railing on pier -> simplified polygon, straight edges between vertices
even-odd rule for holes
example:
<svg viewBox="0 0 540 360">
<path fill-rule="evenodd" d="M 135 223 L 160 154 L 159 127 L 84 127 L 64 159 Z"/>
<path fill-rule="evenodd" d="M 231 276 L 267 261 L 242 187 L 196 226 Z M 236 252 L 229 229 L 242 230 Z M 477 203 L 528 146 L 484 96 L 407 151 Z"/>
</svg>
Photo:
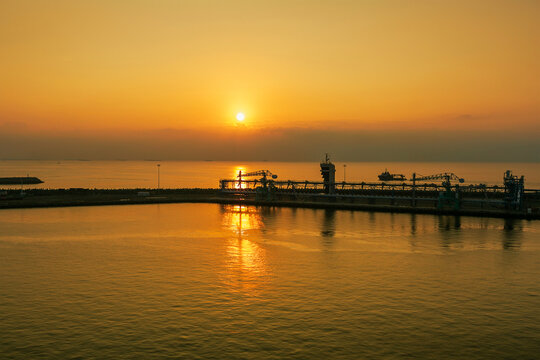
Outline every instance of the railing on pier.
<svg viewBox="0 0 540 360">
<path fill-rule="evenodd" d="M 363 182 L 338 182 L 334 184 L 336 191 L 344 193 L 352 193 L 365 190 L 384 191 L 413 191 L 438 192 L 445 191 L 446 187 L 441 184 L 429 183 L 421 183 L 417 184 L 407 183 Z M 285 190 L 299 193 L 306 192 L 311 193 L 324 191 L 325 182 L 303 181 L 284 181 L 274 180 L 265 184 L 279 191 Z M 264 186 L 263 182 L 259 180 L 235 180 L 225 179 L 220 181 L 220 187 L 224 192 L 247 193 L 254 192 L 257 187 Z M 500 186 L 475 185 L 459 185 L 459 191 L 463 193 L 497 193 L 501 194 L 505 193 L 505 187 Z M 540 194 L 540 190 L 528 189 L 524 193 L 536 194 Z M 451 187 L 455 189 L 456 185 Z"/>
<path fill-rule="evenodd" d="M 289 181 L 260 179 L 225 179 L 220 181 L 220 187 L 222 192 L 244 198 L 253 196 L 257 199 L 265 201 L 269 200 L 284 199 L 316 202 L 325 201 L 333 202 L 374 204 L 386 206 L 408 206 L 414 208 L 419 206 L 428 207 L 460 209 L 464 206 L 468 209 L 491 209 L 507 211 L 525 211 L 529 214 L 533 212 L 540 212 L 540 190 L 534 189 L 521 189 L 517 197 L 510 187 L 480 184 L 455 185 L 428 183 L 412 183 L 408 182 L 396 183 L 374 182 L 340 182 L 331 184 L 315 181 Z M 333 191 L 328 191 L 329 186 Z"/>
</svg>

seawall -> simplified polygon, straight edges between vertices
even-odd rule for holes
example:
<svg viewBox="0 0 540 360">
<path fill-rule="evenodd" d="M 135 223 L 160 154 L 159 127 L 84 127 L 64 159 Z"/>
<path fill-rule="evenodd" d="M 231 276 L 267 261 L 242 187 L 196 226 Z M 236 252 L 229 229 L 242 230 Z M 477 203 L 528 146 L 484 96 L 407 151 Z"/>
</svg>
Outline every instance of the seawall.
<svg viewBox="0 0 540 360">
<path fill-rule="evenodd" d="M 438 208 L 433 200 L 427 199 L 412 207 L 408 201 L 402 201 L 398 198 L 386 199 L 380 197 L 352 198 L 337 196 L 314 195 L 301 198 L 295 198 L 288 196 L 278 196 L 271 200 L 264 200 L 256 199 L 254 195 L 224 193 L 217 189 L 166 189 L 162 190 L 148 189 L 121 189 L 117 190 L 95 189 L 58 189 L 52 190 L 32 189 L 21 195 L 20 191 L 11 190 L 5 191 L 0 190 L 0 209 L 43 208 L 54 207 L 95 206 L 149 204 L 184 203 L 209 203 L 239 205 L 305 208 L 369 211 L 464 216 L 492 217 L 507 218 L 540 219 L 539 202 L 528 203 L 538 207 L 518 210 L 495 209 L 469 206 L 465 204 L 461 209 L 445 208 Z"/>
</svg>

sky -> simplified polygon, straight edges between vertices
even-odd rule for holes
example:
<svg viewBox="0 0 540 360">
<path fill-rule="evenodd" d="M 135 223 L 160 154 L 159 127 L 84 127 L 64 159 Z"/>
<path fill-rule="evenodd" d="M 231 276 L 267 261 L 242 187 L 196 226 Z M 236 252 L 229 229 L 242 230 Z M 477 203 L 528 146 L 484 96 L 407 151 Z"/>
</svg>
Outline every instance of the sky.
<svg viewBox="0 0 540 360">
<path fill-rule="evenodd" d="M 82 159 L 275 160 L 317 160 L 327 151 L 345 161 L 540 161 L 540 0 L 406 1 L 323 1 L 97 0 L 1 0 L 0 11 L 0 159 Z M 236 121 L 237 112 L 245 113 L 245 121 Z"/>
</svg>

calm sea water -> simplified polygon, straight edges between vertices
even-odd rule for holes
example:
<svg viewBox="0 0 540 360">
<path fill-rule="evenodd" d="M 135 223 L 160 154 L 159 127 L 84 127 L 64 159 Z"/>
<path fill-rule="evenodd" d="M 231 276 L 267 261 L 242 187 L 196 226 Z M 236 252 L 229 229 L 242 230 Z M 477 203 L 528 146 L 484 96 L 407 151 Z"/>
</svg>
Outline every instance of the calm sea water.
<svg viewBox="0 0 540 360">
<path fill-rule="evenodd" d="M 157 186 L 158 164 L 160 164 L 160 186 L 164 188 L 187 187 L 214 188 L 218 187 L 219 179 L 235 177 L 239 170 L 252 171 L 267 169 L 278 175 L 282 180 L 320 180 L 319 164 L 315 162 L 309 163 L 279 162 L 191 162 L 169 161 L 162 162 L 148 161 L 0 161 L 0 177 L 31 175 L 41 178 L 46 183 L 29 187 L 52 188 L 69 188 L 73 187 L 92 188 L 152 188 Z M 335 162 L 337 171 L 336 179 L 342 182 L 345 175 L 346 181 L 378 181 L 377 175 L 387 169 L 392 172 L 405 174 L 409 178 L 414 171 L 418 174 L 427 175 L 445 172 L 453 172 L 465 179 L 467 183 L 484 183 L 502 185 L 503 174 L 505 170 L 513 170 L 516 175 L 525 175 L 527 188 L 540 188 L 540 163 L 377 163 L 347 163 Z"/>
<path fill-rule="evenodd" d="M 341 359 L 384 358 L 419 359 L 534 359 L 540 352 L 540 223 L 532 221 L 301 209 L 243 207 L 206 204 L 153 205 L 0 210 L 0 359 Z"/>
</svg>

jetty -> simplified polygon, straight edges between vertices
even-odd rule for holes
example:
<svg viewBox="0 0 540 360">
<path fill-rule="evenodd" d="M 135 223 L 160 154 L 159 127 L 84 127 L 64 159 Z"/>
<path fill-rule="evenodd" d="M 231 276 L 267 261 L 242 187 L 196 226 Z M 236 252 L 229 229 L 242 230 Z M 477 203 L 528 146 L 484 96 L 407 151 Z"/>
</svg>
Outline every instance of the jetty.
<svg viewBox="0 0 540 360">
<path fill-rule="evenodd" d="M 38 184 L 43 183 L 43 182 L 40 178 L 27 176 L 25 177 L 0 177 L 0 185 L 19 185 Z"/>
<path fill-rule="evenodd" d="M 320 163 L 322 181 L 311 181 L 277 180 L 277 176 L 268 170 L 261 170 L 249 173 L 239 173 L 236 179 L 224 179 L 220 181 L 220 188 L 223 193 L 227 193 L 238 199 L 289 206 L 332 208 L 396 212 L 442 214 L 540 219 L 540 189 L 526 189 L 524 176 L 516 176 L 509 169 L 502 174 L 502 185 L 472 184 L 464 184 L 466 180 L 453 173 L 447 172 L 425 176 L 413 173 L 409 181 L 404 181 L 404 176 L 394 177 L 388 182 L 337 182 L 335 178 L 336 168 L 327 155 L 325 160 Z"/>
<path fill-rule="evenodd" d="M 208 189 L 187 188 L 165 189 L 88 189 L 80 188 L 58 189 L 32 189 L 20 190 L 0 188 L 0 209 L 78 206 L 90 206 L 177 203 L 209 203 L 258 206 L 332 209 L 446 215 L 536 219 L 540 219 L 540 190 L 526 188 L 524 177 L 514 175 L 509 169 L 503 173 L 501 185 L 474 184 L 464 184 L 464 179 L 452 173 L 443 173 L 424 176 L 413 173 L 409 181 L 365 182 L 335 182 L 335 166 L 327 157 L 320 165 L 322 181 L 279 180 L 277 175 L 268 170 L 261 170 L 245 173 L 239 172 L 235 179 L 219 179 L 219 187 Z"/>
</svg>

